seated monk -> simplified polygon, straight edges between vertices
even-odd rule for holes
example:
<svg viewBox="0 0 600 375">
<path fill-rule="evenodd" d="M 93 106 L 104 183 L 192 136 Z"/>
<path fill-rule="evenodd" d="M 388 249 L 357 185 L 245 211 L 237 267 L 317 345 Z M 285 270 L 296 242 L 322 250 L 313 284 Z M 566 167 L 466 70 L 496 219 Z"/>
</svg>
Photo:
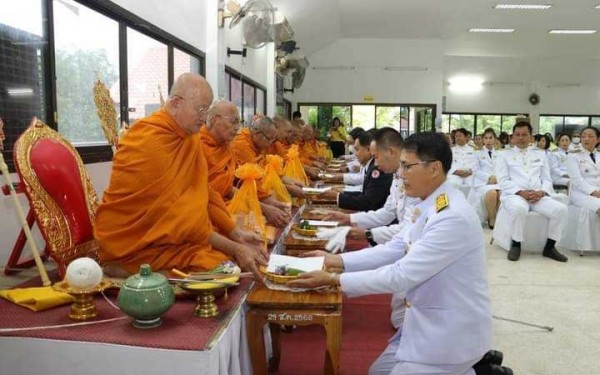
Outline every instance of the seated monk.
<svg viewBox="0 0 600 375">
<path fill-rule="evenodd" d="M 224 200 L 229 200 L 233 197 L 234 189 L 234 175 L 236 167 L 236 159 L 232 150 L 231 143 L 238 131 L 240 126 L 240 118 L 237 107 L 231 102 L 224 100 L 218 100 L 209 108 L 206 126 L 203 126 L 200 131 L 201 143 L 202 149 L 207 161 L 208 167 L 208 182 L 212 189 L 219 193 Z"/>
<path fill-rule="evenodd" d="M 293 132 L 290 121 L 281 116 L 277 115 L 272 118 L 277 130 L 277 140 L 266 150 L 266 154 L 271 154 L 281 156 L 285 162 L 291 144 L 289 140 Z M 306 196 L 302 190 L 302 185 L 286 176 L 282 176 L 281 178 L 288 191 L 293 197 L 302 198 L 306 198 Z"/>
<path fill-rule="evenodd" d="M 308 165 L 322 170 L 326 170 L 326 166 L 325 161 L 327 160 L 322 159 L 318 156 L 319 152 L 319 148 L 318 143 L 316 137 L 316 131 L 310 124 L 306 124 L 301 127 L 301 131 L 303 142 L 301 150 L 301 154 L 305 159 Z"/>
<path fill-rule="evenodd" d="M 262 117 L 255 122 L 251 128 L 244 128 L 237 134 L 232 143 L 232 147 L 236 160 L 236 165 L 241 165 L 247 163 L 255 163 L 261 166 L 264 165 L 265 152 L 276 139 L 277 133 L 273 120 L 267 117 Z M 278 201 L 269 194 L 259 188 L 258 193 L 263 214 L 269 223 L 278 227 L 283 227 L 288 224 L 291 219 L 290 215 L 285 211 L 289 208 L 287 205 Z"/>
<path fill-rule="evenodd" d="M 94 234 L 100 246 L 99 256 L 102 263 L 114 272 L 111 276 L 121 276 L 137 272 L 141 264 L 148 263 L 156 271 L 177 268 L 186 271 L 203 271 L 212 269 L 227 259 L 234 258 L 240 267 L 251 271 L 260 278 L 255 262 L 266 264 L 266 254 L 261 252 L 258 246 L 259 236 L 237 229 L 219 194 L 210 189 L 208 182 L 208 168 L 200 144 L 199 130 L 206 120 L 206 112 L 213 99 L 212 89 L 202 76 L 195 74 L 187 73 L 180 76 L 174 84 L 164 107 L 147 117 L 138 121 L 120 141 L 119 149 L 114 156 L 110 183 L 96 214 Z"/>
</svg>

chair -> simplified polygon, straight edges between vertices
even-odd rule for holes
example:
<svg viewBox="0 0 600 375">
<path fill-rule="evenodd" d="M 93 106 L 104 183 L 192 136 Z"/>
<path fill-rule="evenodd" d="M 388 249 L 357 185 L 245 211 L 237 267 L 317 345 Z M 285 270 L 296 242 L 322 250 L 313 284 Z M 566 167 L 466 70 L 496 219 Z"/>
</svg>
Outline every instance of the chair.
<svg viewBox="0 0 600 375">
<path fill-rule="evenodd" d="M 19 138 L 15 144 L 13 152 L 16 170 L 25 188 L 25 192 L 51 256 L 57 262 L 59 274 L 63 276 L 69 262 L 80 257 L 87 256 L 98 260 L 98 246 L 93 237 L 93 225 L 97 203 L 97 196 L 79 155 L 69 142 L 52 129 L 35 118 L 29 127 Z"/>
<path fill-rule="evenodd" d="M 573 205 L 568 205 L 568 213 L 569 217 L 564 234 L 558 245 L 573 251 L 579 251 L 581 256 L 586 251 L 600 251 L 600 216 L 591 210 Z"/>
</svg>

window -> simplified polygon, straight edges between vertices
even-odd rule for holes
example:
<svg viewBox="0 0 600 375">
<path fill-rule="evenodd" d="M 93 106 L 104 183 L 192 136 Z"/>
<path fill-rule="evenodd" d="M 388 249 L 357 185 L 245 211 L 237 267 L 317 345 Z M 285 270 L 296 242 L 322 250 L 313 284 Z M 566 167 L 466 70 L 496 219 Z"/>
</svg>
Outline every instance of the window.
<svg viewBox="0 0 600 375">
<path fill-rule="evenodd" d="M 201 71 L 200 59 L 189 54 L 174 47 L 173 52 L 174 61 L 173 59 L 174 80 L 182 74 L 191 72 L 194 73 L 200 73 Z"/>
<path fill-rule="evenodd" d="M 117 113 L 119 113 L 118 105 L 120 101 L 119 78 L 119 28 L 118 23 L 72 0 L 54 0 L 55 57 L 58 131 L 76 146 L 107 143 L 102 131 L 93 96 L 94 81 L 99 78 L 109 89 L 115 104 Z"/>
<path fill-rule="evenodd" d="M 161 43 L 152 38 L 128 27 L 127 32 L 128 76 L 128 101 L 129 121 L 132 125 L 136 120 L 147 116 L 160 108 L 162 100 L 167 96 L 168 84 L 168 53 L 166 44 Z"/>
<path fill-rule="evenodd" d="M 231 76 L 231 83 L 230 87 L 231 91 L 230 92 L 230 96 L 229 100 L 236 105 L 240 114 L 241 117 L 242 113 L 242 86 L 241 81 L 237 78 Z"/>
<path fill-rule="evenodd" d="M 375 105 L 352 105 L 352 128 L 359 127 L 363 128 L 365 130 L 369 130 L 375 126 Z"/>
<path fill-rule="evenodd" d="M 511 134 L 517 115 L 511 114 L 483 114 L 461 113 L 446 113 L 442 115 L 442 131 L 447 132 L 459 128 L 464 128 L 472 132 L 473 136 L 478 134 L 482 134 L 485 129 L 492 128 L 495 132 L 497 136 L 503 131 Z"/>
<path fill-rule="evenodd" d="M 405 137 L 414 132 L 432 130 L 434 125 L 433 114 L 435 110 L 435 105 L 419 105 L 415 106 L 399 104 L 360 104 L 298 103 L 298 109 L 305 120 L 310 124 L 317 127 L 323 137 L 327 132 L 333 118 L 338 116 L 348 131 L 355 127 L 361 127 L 366 130 L 373 128 L 392 127 L 397 130 Z"/>
<path fill-rule="evenodd" d="M 591 119 L 591 123 L 590 125 L 598 128 L 599 126 L 600 128 L 600 117 L 592 117 Z"/>
<path fill-rule="evenodd" d="M 225 98 L 232 102 L 236 105 L 241 116 L 245 124 L 251 124 L 254 114 L 266 114 L 266 97 L 267 93 L 266 89 L 232 69 L 226 66 L 225 75 L 225 82 L 229 89 Z M 282 98 L 281 104 L 278 101 L 277 110 L 277 115 L 285 115 L 285 103 Z"/>
<path fill-rule="evenodd" d="M 56 129 L 75 144 L 84 162 L 105 161 L 112 157 L 111 149 L 107 146 L 96 115 L 92 88 L 95 77 L 99 76 L 109 88 L 121 118 L 130 123 L 158 108 L 161 96 L 165 99 L 175 76 L 185 72 L 203 73 L 204 54 L 191 45 L 160 29 L 112 2 L 93 0 L 1 0 L 0 5 L 0 95 L 0 112 L 5 119 L 6 147 L 7 163 L 12 164 L 10 152 L 16 139 L 26 127 L 34 115 Z M 128 38 L 128 45 L 119 42 L 126 33 Z M 54 35 L 53 41 L 48 39 L 48 35 Z M 143 34 L 130 27 L 143 30 Z"/>
<path fill-rule="evenodd" d="M 252 124 L 252 120 L 255 113 L 255 102 L 254 87 L 247 83 L 244 83 L 243 86 L 243 118 L 245 119 L 245 123 L 249 125 Z"/>
<path fill-rule="evenodd" d="M 266 114 L 266 94 L 265 90 L 259 89 L 257 87 L 256 92 L 256 113 L 259 114 Z"/>
<path fill-rule="evenodd" d="M 7 164 L 12 168 L 12 151 L 14 143 L 18 137 L 27 127 L 34 115 L 47 124 L 49 119 L 47 115 L 52 112 L 46 110 L 49 105 L 47 78 L 48 73 L 45 63 L 48 57 L 45 18 L 43 7 L 44 2 L 40 0 L 2 0 L 0 4 L 0 114 L 4 121 L 4 132 L 6 136 L 3 153 Z"/>
<path fill-rule="evenodd" d="M 587 126 L 590 125 L 598 124 L 598 117 L 590 116 L 580 116 L 546 115 L 540 115 L 540 124 L 539 133 L 543 134 L 548 133 L 552 134 L 554 138 L 557 133 L 566 133 L 570 135 L 575 131 L 580 131 Z"/>
</svg>

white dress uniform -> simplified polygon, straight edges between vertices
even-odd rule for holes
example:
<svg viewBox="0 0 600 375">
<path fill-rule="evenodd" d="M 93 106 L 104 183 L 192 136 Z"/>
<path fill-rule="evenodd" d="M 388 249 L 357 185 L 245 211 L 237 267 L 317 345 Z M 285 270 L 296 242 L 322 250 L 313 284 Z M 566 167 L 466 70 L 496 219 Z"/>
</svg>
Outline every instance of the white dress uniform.
<svg viewBox="0 0 600 375">
<path fill-rule="evenodd" d="M 371 159 L 365 166 L 358 164 L 360 168 L 359 172 L 353 173 L 343 173 L 343 182 L 346 186 L 344 187 L 344 191 L 349 192 L 362 192 L 363 182 L 364 182 L 365 174 L 373 159 Z"/>
<path fill-rule="evenodd" d="M 474 374 L 472 367 L 490 349 L 492 340 L 492 317 L 488 290 L 484 240 L 479 220 L 462 193 L 452 187 L 449 182 L 445 182 L 425 200 L 413 207 L 416 221 L 386 244 L 356 252 L 342 254 L 345 271 L 340 277 L 341 289 L 349 296 L 372 294 L 406 292 L 406 315 L 403 328 L 392 339 L 387 349 L 371 367 L 370 374 Z M 460 232 L 470 236 L 456 236 Z"/>
<path fill-rule="evenodd" d="M 467 144 L 462 146 L 456 145 L 452 148 L 452 153 L 453 157 L 451 169 L 448 173 L 448 180 L 457 188 L 467 195 L 469 190 L 473 184 L 473 175 L 466 177 L 460 177 L 453 174 L 456 170 L 469 170 L 473 171 L 475 163 L 475 150 Z"/>
<path fill-rule="evenodd" d="M 548 162 L 543 151 L 533 148 L 522 150 L 517 147 L 501 152 L 496 165 L 497 178 L 501 191 L 501 202 L 511 218 L 512 229 L 511 234 L 511 239 L 519 242 L 523 241 L 523 233 L 526 215 L 530 211 L 538 212 L 549 219 L 548 237 L 558 242 L 560 239 L 567 220 L 567 206 L 554 200 L 547 195 L 534 204 L 515 194 L 521 190 L 544 190 L 549 196 L 554 193 Z"/>
<path fill-rule="evenodd" d="M 499 184 L 488 184 L 489 176 L 495 176 L 495 166 L 497 162 L 499 151 L 493 149 L 491 150 L 485 148 L 476 152 L 473 173 L 473 186 L 476 191 L 483 196 L 490 190 L 500 190 Z"/>
<path fill-rule="evenodd" d="M 595 163 L 590 156 L 590 152 L 584 150 L 578 153 L 570 154 L 567 163 L 568 174 L 571 176 L 570 199 L 573 205 L 582 207 L 596 212 L 600 207 L 600 198 L 594 197 L 590 195 L 592 192 L 600 190 L 600 152 L 594 150 Z"/>
<path fill-rule="evenodd" d="M 370 229 L 373 235 L 373 239 L 377 244 L 382 244 L 391 240 L 394 235 L 402 230 L 410 220 L 410 208 L 421 201 L 419 198 L 413 198 L 405 196 L 403 181 L 398 176 L 398 172 L 395 173 L 390 189 L 390 193 L 383 207 L 377 210 L 373 210 L 365 212 L 359 212 L 350 214 L 350 222 L 362 228 Z M 389 225 L 395 220 L 397 220 L 397 224 Z"/>
<path fill-rule="evenodd" d="M 568 152 L 560 148 L 558 148 L 547 154 L 549 164 L 551 173 L 551 177 L 554 185 L 567 186 L 569 185 L 569 178 L 563 176 L 568 174 L 566 162 L 568 158 Z"/>
</svg>

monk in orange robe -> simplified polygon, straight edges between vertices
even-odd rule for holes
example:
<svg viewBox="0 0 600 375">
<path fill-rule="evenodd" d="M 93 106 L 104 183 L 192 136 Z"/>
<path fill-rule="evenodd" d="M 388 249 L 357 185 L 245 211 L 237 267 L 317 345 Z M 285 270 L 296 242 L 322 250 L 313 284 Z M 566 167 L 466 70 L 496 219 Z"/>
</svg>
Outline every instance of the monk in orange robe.
<svg viewBox="0 0 600 375">
<path fill-rule="evenodd" d="M 273 120 L 267 117 L 262 117 L 254 122 L 251 128 L 243 128 L 235 137 L 232 144 L 232 148 L 235 156 L 237 165 L 241 165 L 247 163 L 255 163 L 263 166 L 267 149 L 269 148 L 276 139 L 277 133 Z M 258 193 L 261 204 L 261 208 L 264 215 L 269 223 L 278 227 L 283 227 L 292 219 L 286 211 L 288 207 L 283 203 L 280 202 L 261 189 L 259 189 Z"/>
<path fill-rule="evenodd" d="M 207 161 L 208 167 L 208 182 L 211 187 L 222 196 L 224 200 L 228 200 L 233 197 L 234 187 L 234 175 L 236 167 L 236 159 L 231 146 L 231 142 L 234 138 L 240 127 L 240 117 L 237 108 L 233 103 L 223 100 L 219 100 L 213 104 L 209 110 L 207 124 L 201 128 L 200 133 L 202 149 Z"/>
<path fill-rule="evenodd" d="M 241 267 L 250 270 L 260 277 L 255 262 L 266 264 L 266 255 L 258 250 L 258 236 L 236 228 L 219 194 L 210 189 L 208 183 L 208 170 L 201 146 L 199 132 L 206 119 L 206 112 L 213 98 L 212 90 L 204 78 L 197 74 L 185 73 L 177 79 L 163 108 L 136 123 L 122 139 L 114 157 L 110 183 L 96 214 L 94 234 L 100 246 L 99 256 L 102 263 L 122 273 L 136 273 L 142 263 L 149 263 L 153 270 L 168 270 L 175 268 L 189 271 L 213 269 L 226 259 L 234 258 Z M 217 233 L 215 229 L 227 236 Z"/>
<path fill-rule="evenodd" d="M 291 130 L 291 124 L 288 120 L 281 116 L 278 115 L 273 117 L 273 120 L 277 130 L 277 138 L 266 152 L 268 154 L 278 155 L 285 160 L 287 156 L 287 153 L 291 145 L 288 142 L 288 136 Z"/>
</svg>

